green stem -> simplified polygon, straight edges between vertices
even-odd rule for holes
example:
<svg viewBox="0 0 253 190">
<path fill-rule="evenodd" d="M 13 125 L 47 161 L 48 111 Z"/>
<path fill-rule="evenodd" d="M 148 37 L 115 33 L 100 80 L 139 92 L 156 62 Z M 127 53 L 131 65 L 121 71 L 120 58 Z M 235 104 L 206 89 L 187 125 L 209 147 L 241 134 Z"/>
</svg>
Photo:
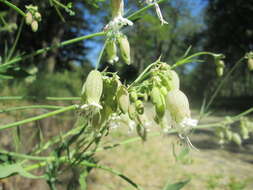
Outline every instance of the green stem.
<svg viewBox="0 0 253 190">
<path fill-rule="evenodd" d="M 58 101 L 70 101 L 81 100 L 81 98 L 79 97 L 51 97 L 39 98 L 32 96 L 0 96 L 0 101 L 3 100 L 26 100 L 24 99 L 33 100 L 43 100 Z"/>
<path fill-rule="evenodd" d="M 16 48 L 16 46 L 20 37 L 21 32 L 24 24 L 24 19 L 25 21 L 24 17 L 21 22 L 21 24 L 19 28 L 18 32 L 13 45 L 8 55 L 7 60 L 9 60 L 12 56 Z"/>
<path fill-rule="evenodd" d="M 77 42 L 92 38 L 94 37 L 103 36 L 107 33 L 103 32 L 97 32 L 99 33 L 95 33 L 76 38 L 59 43 L 60 44 L 50 46 L 45 48 L 39 49 L 36 51 L 30 54 L 24 56 L 20 56 L 13 59 L 2 64 L 2 66 L 4 66 L 16 63 L 23 60 L 42 54 L 53 49 L 53 48 L 57 48 L 72 44 Z M 127 17 L 127 18 L 131 20 L 138 15 L 142 13 L 148 9 L 154 6 L 154 4 L 151 4 L 141 9 Z M 156 3 L 159 3 L 163 2 L 166 0 L 161 0 Z M 4 0 L 0 0 L 1 1 L 6 1 Z"/>
<path fill-rule="evenodd" d="M 147 10 L 152 7 L 156 5 L 153 3 L 151 4 L 150 4 L 146 6 L 135 12 L 127 17 L 127 19 L 131 20 L 136 19 L 134 18 Z M 160 0 L 157 2 L 158 4 L 163 2 L 167 0 Z"/>
<path fill-rule="evenodd" d="M 15 107 L 4 109 L 0 109 L 0 113 L 2 113 L 14 111 L 20 110 L 31 109 L 59 109 L 64 108 L 63 106 L 59 106 L 47 105 L 32 105 L 30 106 L 23 106 Z"/>
<path fill-rule="evenodd" d="M 38 116 L 32 117 L 27 119 L 12 123 L 0 126 L 0 131 L 4 129 L 6 129 L 18 126 L 24 124 L 34 121 L 43 119 L 49 117 L 65 112 L 72 110 L 74 110 L 78 108 L 78 106 L 76 105 L 72 105 L 67 107 L 66 107 L 55 111 L 44 114 Z"/>
<path fill-rule="evenodd" d="M 100 64 L 104 51 L 108 42 L 107 38 L 100 52 L 96 66 L 96 70 L 97 70 Z"/>
<path fill-rule="evenodd" d="M 236 69 L 244 59 L 244 57 L 242 58 L 238 61 L 237 62 L 232 68 L 226 75 L 223 80 L 219 83 L 219 85 L 212 96 L 207 104 L 206 108 L 204 109 L 207 110 L 208 110 L 210 106 L 211 105 L 218 94 L 220 90 L 227 80 Z"/>
<path fill-rule="evenodd" d="M 30 54 L 24 56 L 20 56 L 13 59 L 9 61 L 8 61 L 1 65 L 2 66 L 4 66 L 16 63 L 23 60 L 42 54 L 55 48 L 57 48 L 72 44 L 77 42 L 85 40 L 91 38 L 105 35 L 105 33 L 103 32 L 99 32 L 97 33 L 96 33 L 79 37 L 69 40 L 47 47 L 40 49 Z"/>
<path fill-rule="evenodd" d="M 67 6 L 56 0 L 53 0 L 54 3 L 64 9 L 69 9 Z"/>
<path fill-rule="evenodd" d="M 134 82 L 129 85 L 128 88 L 129 89 L 133 86 L 137 84 L 142 81 L 145 77 L 146 73 L 155 65 L 159 62 L 160 62 L 160 59 L 158 59 L 158 60 L 151 64 L 147 67 L 146 68 L 137 78 Z"/>
<path fill-rule="evenodd" d="M 24 154 L 17 153 L 15 152 L 11 152 L 3 150 L 0 150 L 0 153 L 3 154 L 14 157 L 19 158 L 21 158 L 29 160 L 44 161 L 46 161 L 50 159 L 50 157 L 33 156 L 32 156 Z"/>
<path fill-rule="evenodd" d="M 178 62 L 173 65 L 172 66 L 171 68 L 173 69 L 179 66 L 189 63 L 189 62 L 186 61 L 190 60 L 195 57 L 203 55 L 209 55 L 213 56 L 214 54 L 211 52 L 199 52 L 197 53 L 196 53 L 188 57 L 183 59 L 184 60 L 179 60 Z"/>
<path fill-rule="evenodd" d="M 13 9 L 20 14 L 25 17 L 26 16 L 25 12 L 24 12 L 16 6 L 15 5 L 11 3 L 6 0 L 0 0 L 0 2 L 2 2 L 6 4 L 8 6 Z"/>
</svg>

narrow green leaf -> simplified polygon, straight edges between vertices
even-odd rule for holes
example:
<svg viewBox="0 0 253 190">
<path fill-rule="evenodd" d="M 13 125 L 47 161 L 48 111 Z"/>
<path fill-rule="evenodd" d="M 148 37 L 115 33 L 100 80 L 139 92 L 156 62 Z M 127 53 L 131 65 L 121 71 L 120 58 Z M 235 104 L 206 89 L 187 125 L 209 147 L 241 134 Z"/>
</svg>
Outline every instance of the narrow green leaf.
<svg viewBox="0 0 253 190">
<path fill-rule="evenodd" d="M 183 181 L 177 183 L 171 184 L 168 183 L 163 189 L 164 190 L 180 190 L 181 189 L 190 182 L 190 179 Z"/>
<path fill-rule="evenodd" d="M 18 174 L 24 177 L 34 179 L 44 178 L 44 176 L 36 176 L 28 172 L 22 167 L 20 163 L 16 163 L 14 164 L 8 164 L 0 165 L 0 179 L 2 178 L 6 178 L 12 175 L 17 174 Z"/>
</svg>

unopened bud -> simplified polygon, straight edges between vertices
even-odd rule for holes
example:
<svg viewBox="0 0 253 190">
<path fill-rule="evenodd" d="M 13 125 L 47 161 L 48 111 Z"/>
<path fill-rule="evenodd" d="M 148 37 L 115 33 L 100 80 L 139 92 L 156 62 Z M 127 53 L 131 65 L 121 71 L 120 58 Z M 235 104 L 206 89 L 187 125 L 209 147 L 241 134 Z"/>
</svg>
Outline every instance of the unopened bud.
<svg viewBox="0 0 253 190">
<path fill-rule="evenodd" d="M 90 103 L 95 103 L 99 104 L 100 99 L 103 91 L 103 83 L 102 76 L 100 72 L 96 70 L 94 70 L 90 72 L 86 80 L 85 86 L 85 90 L 84 93 L 86 94 L 87 102 Z"/>
<path fill-rule="evenodd" d="M 137 92 L 135 90 L 130 92 L 130 97 L 131 101 L 135 102 L 138 98 Z"/>
<path fill-rule="evenodd" d="M 218 67 L 220 66 L 216 67 L 216 72 L 218 77 L 219 77 L 223 76 L 224 70 L 224 68 L 222 67 Z"/>
<path fill-rule="evenodd" d="M 34 20 L 33 20 L 31 24 L 32 31 L 35 32 L 38 30 L 38 22 Z"/>
<path fill-rule="evenodd" d="M 26 24 L 28 25 L 32 24 L 33 20 L 33 17 L 31 13 L 29 12 L 27 12 L 25 18 Z"/>
<path fill-rule="evenodd" d="M 143 114 L 144 112 L 144 105 L 142 101 L 141 100 L 138 100 L 136 101 L 135 102 L 136 111 L 140 114 Z"/>
<path fill-rule="evenodd" d="M 127 113 L 128 111 L 129 105 L 130 103 L 129 98 L 129 94 L 126 88 L 125 86 L 124 88 L 123 84 L 119 89 L 117 93 L 117 100 L 120 108 L 123 113 Z"/>
<path fill-rule="evenodd" d="M 112 40 L 109 40 L 106 45 L 106 50 L 107 54 L 108 62 L 112 64 L 112 63 L 117 62 L 119 58 L 118 59 L 117 53 L 117 49 L 116 42 Z"/>
<path fill-rule="evenodd" d="M 41 21 L 41 14 L 38 12 L 36 12 L 34 16 L 36 17 L 34 18 L 38 21 Z"/>
<path fill-rule="evenodd" d="M 245 140 L 249 138 L 249 132 L 247 128 L 245 127 L 241 127 L 241 131 L 240 131 L 243 139 Z"/>
<path fill-rule="evenodd" d="M 162 118 L 164 116 L 166 107 L 165 101 L 164 97 L 158 87 L 153 87 L 151 93 L 151 99 L 155 107 L 156 113 L 159 118 Z"/>
<path fill-rule="evenodd" d="M 232 141 L 236 144 L 240 146 L 242 143 L 242 141 L 240 135 L 236 133 L 233 133 L 232 137 Z"/>
<path fill-rule="evenodd" d="M 232 139 L 232 132 L 230 130 L 226 129 L 225 132 L 225 136 L 228 141 L 231 141 Z"/>
<path fill-rule="evenodd" d="M 121 55 L 126 64 L 128 64 L 128 66 L 131 62 L 130 51 L 130 47 L 127 37 L 124 35 L 119 35 L 117 38 L 118 42 L 120 47 Z"/>
<path fill-rule="evenodd" d="M 253 71 L 253 58 L 249 58 L 247 63 L 248 65 L 248 69 L 251 71 Z"/>
</svg>

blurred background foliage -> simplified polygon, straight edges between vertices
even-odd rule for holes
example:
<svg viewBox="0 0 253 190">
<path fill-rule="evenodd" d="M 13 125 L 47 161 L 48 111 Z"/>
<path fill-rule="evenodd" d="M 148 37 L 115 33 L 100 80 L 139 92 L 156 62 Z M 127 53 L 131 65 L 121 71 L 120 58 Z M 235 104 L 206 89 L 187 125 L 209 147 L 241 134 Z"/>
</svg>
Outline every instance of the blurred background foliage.
<svg viewBox="0 0 253 190">
<path fill-rule="evenodd" d="M 161 55 L 163 61 L 172 64 L 180 58 L 191 45 L 191 54 L 201 50 L 225 54 L 226 69 L 227 73 L 238 60 L 253 48 L 253 24 L 250 19 L 253 12 L 253 2 L 240 0 L 229 1 L 215 0 L 201 0 L 197 1 L 179 0 L 169 0 L 161 4 L 162 12 L 169 25 L 161 26 L 153 8 L 134 20 L 134 26 L 123 29 L 130 41 L 132 54 L 132 66 L 127 66 L 121 61 L 116 65 L 111 65 L 102 58 L 101 70 L 107 68 L 113 71 L 118 70 L 124 80 L 131 81 L 148 65 L 154 61 Z M 109 6 L 109 0 L 72 0 L 74 15 L 69 15 L 68 11 L 48 1 L 14 0 L 13 3 L 25 11 L 25 5 L 34 4 L 38 6 L 42 16 L 42 21 L 39 25 L 39 30 L 35 33 L 25 24 L 22 29 L 19 40 L 13 54 L 8 56 L 17 35 L 18 29 L 21 25 L 21 16 L 1 3 L 0 10 L 0 55 L 3 62 L 19 55 L 28 54 L 38 49 L 53 45 L 65 40 L 96 32 L 101 31 L 110 18 L 109 9 L 103 8 Z M 43 96 L 47 95 L 58 96 L 78 96 L 80 91 L 82 82 L 88 73 L 96 63 L 98 54 L 103 44 L 103 38 L 97 38 L 54 49 L 44 54 L 27 59 L 16 64 L 19 69 L 10 68 L 2 71 L 9 76 L 14 76 L 15 79 L 0 81 L 1 95 L 21 95 L 30 95 Z M 203 57 L 205 63 L 194 63 L 179 69 L 182 88 L 194 99 L 201 102 L 203 97 L 212 94 L 222 79 L 217 79 L 214 64 L 206 64 L 214 60 Z M 252 99 L 253 93 L 251 89 L 253 85 L 252 72 L 248 71 L 246 62 L 237 67 L 236 71 L 226 82 L 218 96 L 217 106 L 229 107 L 231 102 L 238 102 L 236 106 L 245 108 L 253 104 Z M 144 5 L 144 1 L 131 1 L 126 2 L 126 16 Z M 63 0 L 62 4 L 68 4 L 70 1 Z"/>
</svg>

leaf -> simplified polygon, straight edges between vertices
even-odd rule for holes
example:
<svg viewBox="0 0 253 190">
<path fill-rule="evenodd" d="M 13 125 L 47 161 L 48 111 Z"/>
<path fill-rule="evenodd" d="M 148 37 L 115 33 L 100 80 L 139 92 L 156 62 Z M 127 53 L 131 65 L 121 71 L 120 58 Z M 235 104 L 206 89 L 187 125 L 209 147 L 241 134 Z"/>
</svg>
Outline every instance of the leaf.
<svg viewBox="0 0 253 190">
<path fill-rule="evenodd" d="M 24 177 L 34 179 L 44 178 L 44 176 L 36 176 L 28 172 L 22 167 L 20 163 L 16 163 L 14 164 L 6 164 L 0 165 L 0 179 L 2 178 L 6 178 L 12 175 L 17 174 L 18 174 Z"/>
<path fill-rule="evenodd" d="M 172 184 L 168 184 L 162 189 L 165 190 L 180 190 L 181 189 L 190 182 L 190 179 L 176 183 Z"/>
</svg>

